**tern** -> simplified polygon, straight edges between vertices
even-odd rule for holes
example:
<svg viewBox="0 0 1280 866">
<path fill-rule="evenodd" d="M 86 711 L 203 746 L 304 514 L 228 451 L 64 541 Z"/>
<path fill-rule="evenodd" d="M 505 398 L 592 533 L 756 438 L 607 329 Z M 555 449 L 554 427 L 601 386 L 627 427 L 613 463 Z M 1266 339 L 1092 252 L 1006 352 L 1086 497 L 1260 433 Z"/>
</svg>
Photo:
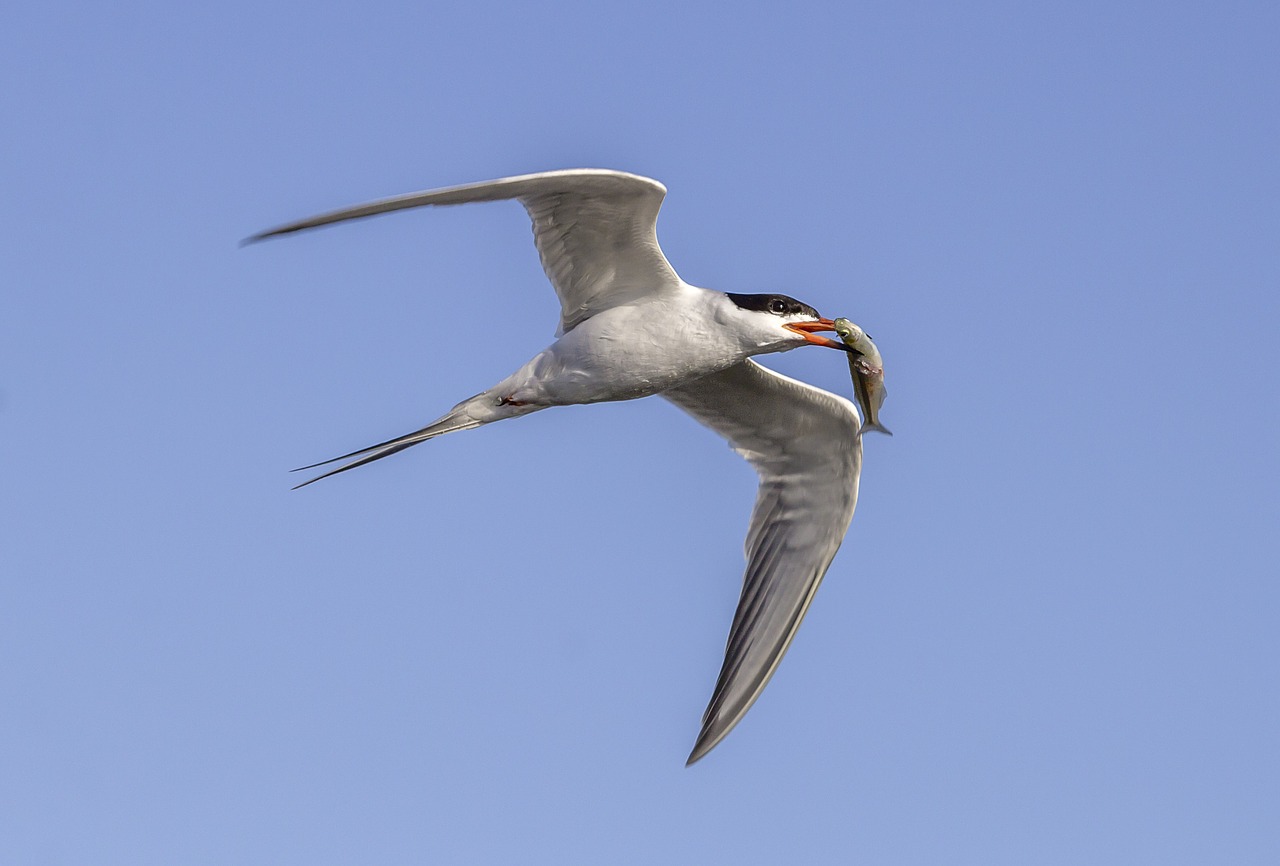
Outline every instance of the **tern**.
<svg viewBox="0 0 1280 866">
<path fill-rule="evenodd" d="M 349 207 L 280 226 L 246 239 L 251 242 L 330 224 L 410 208 L 515 199 L 531 218 L 536 249 L 562 307 L 556 341 L 510 376 L 417 431 L 302 469 L 350 461 L 299 486 L 378 460 L 435 437 L 525 415 L 553 406 L 627 400 L 659 394 L 720 435 L 758 471 L 760 483 L 745 543 L 747 565 L 720 672 L 688 765 L 700 760 L 735 727 L 762 692 L 792 640 L 848 528 L 857 502 L 862 452 L 859 412 L 849 400 L 767 369 L 752 357 L 812 345 L 848 351 L 844 344 L 819 335 L 835 326 L 810 306 L 784 294 L 725 293 L 689 285 L 678 276 L 659 247 L 655 225 L 667 188 L 653 179 L 613 170 L 576 169 L 537 173 L 408 194 Z"/>
</svg>

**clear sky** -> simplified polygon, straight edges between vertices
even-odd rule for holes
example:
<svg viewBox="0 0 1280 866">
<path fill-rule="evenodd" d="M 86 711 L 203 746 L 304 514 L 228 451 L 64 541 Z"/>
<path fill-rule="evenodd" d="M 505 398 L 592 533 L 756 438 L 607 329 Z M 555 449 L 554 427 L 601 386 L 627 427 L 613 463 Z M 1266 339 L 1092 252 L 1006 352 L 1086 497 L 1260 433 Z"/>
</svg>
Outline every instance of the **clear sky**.
<svg viewBox="0 0 1280 866">
<path fill-rule="evenodd" d="M 30 3 L 8 10 L 0 37 L 0 701 L 0 862 L 17 864 L 824 863 L 927 864 L 1280 863 L 1280 399 L 1272 359 L 1280 310 L 1280 8 L 1273 3 L 291 3 L 125 3 Z M 860 508 L 792 651 L 747 719 L 702 763 L 685 769 L 736 602 L 754 475 L 719 439 L 661 400 L 555 410 L 441 440 L 298 492 L 286 470 L 409 431 L 512 371 L 551 340 L 558 311 L 515 203 L 403 213 L 239 249 L 241 237 L 287 220 L 374 197 L 531 171 L 584 165 L 639 171 L 670 187 L 658 231 L 668 258 L 690 283 L 737 292 L 782 291 L 867 327 L 887 359 L 889 437 L 868 438 Z M 789 374 L 849 395 L 843 357 L 806 349 L 770 361 Z"/>
</svg>

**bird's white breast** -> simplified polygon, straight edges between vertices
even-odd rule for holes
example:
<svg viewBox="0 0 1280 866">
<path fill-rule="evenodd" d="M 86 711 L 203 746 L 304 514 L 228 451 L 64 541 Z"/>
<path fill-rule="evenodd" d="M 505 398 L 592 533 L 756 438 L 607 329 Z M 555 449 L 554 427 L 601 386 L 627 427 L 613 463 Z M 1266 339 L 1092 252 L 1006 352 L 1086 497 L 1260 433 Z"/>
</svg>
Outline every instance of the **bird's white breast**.
<svg viewBox="0 0 1280 866">
<path fill-rule="evenodd" d="M 548 405 L 564 405 L 630 399 L 660 393 L 672 387 L 727 368 L 751 354 L 740 336 L 718 320 L 717 311 L 724 295 L 688 285 L 679 295 L 655 297 L 605 310 L 578 325 L 528 363 L 505 383 L 520 401 Z"/>
</svg>

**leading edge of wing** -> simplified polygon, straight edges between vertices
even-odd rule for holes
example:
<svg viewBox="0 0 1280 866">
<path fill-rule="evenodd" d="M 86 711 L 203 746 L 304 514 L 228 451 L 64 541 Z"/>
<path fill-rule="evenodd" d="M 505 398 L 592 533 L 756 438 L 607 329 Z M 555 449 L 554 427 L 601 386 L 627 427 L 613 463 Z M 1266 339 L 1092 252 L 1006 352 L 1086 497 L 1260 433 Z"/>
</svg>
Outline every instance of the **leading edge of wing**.
<svg viewBox="0 0 1280 866">
<path fill-rule="evenodd" d="M 664 197 L 667 191 L 665 186 L 656 180 L 639 175 L 607 169 L 568 169 L 529 174 L 404 194 L 350 206 L 292 222 L 255 234 L 242 241 L 243 245 L 308 229 L 400 210 L 426 206 L 443 206 L 479 202 L 499 201 L 557 192 L 576 193 L 617 193 L 628 189 Z"/>
<path fill-rule="evenodd" d="M 741 720 L 764 689 L 789 646 L 845 534 L 856 505 L 861 459 L 861 440 L 856 434 L 859 418 L 851 403 L 843 398 L 776 373 L 749 360 L 663 395 L 725 438 L 758 470 L 761 480 L 746 542 L 747 565 L 742 590 L 727 643 L 724 661 L 696 743 L 687 763 L 693 764 L 714 748 Z"/>
</svg>

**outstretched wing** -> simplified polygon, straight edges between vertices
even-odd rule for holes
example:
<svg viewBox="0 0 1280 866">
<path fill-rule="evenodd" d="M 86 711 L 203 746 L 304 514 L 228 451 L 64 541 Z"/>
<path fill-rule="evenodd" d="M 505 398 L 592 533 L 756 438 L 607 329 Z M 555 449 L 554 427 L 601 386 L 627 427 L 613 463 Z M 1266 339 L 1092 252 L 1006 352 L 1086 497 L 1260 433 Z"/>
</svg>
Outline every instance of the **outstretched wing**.
<svg viewBox="0 0 1280 866">
<path fill-rule="evenodd" d="M 575 169 L 537 173 L 398 196 L 338 210 L 281 226 L 250 237 L 249 242 L 347 220 L 416 207 L 518 199 L 532 219 L 535 242 L 546 274 L 557 292 L 562 308 L 560 332 L 564 333 L 598 312 L 652 294 L 676 290 L 682 283 L 658 246 L 655 223 L 667 189 L 660 182 L 637 175 L 604 169 Z"/>
<path fill-rule="evenodd" d="M 724 662 L 689 764 L 706 755 L 737 724 L 763 690 L 793 638 L 849 526 L 857 500 L 862 450 L 857 411 L 848 400 L 766 369 L 750 359 L 723 371 L 667 391 L 662 395 L 725 438 L 760 474 L 760 485 L 745 545 L 747 564 L 742 591 L 728 639 Z"/>
</svg>

